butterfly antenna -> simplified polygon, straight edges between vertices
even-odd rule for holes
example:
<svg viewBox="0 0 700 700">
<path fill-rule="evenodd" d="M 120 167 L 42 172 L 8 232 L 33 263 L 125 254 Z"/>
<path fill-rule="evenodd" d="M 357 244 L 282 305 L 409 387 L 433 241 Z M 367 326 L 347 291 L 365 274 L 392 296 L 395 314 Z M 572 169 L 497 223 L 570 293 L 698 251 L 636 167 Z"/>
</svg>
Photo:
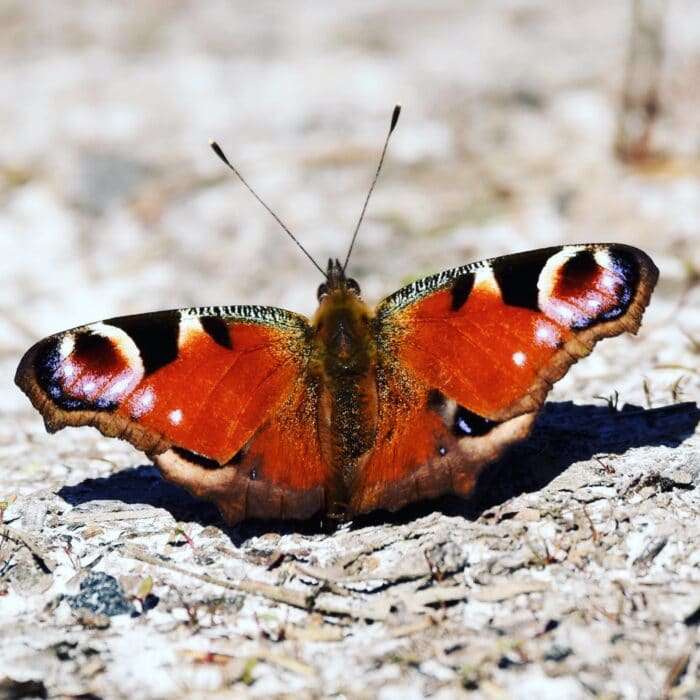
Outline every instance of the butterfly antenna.
<svg viewBox="0 0 700 700">
<path fill-rule="evenodd" d="M 380 157 L 379 163 L 372 182 L 368 192 L 358 221 L 353 234 L 343 267 L 343 272 L 345 272 L 347 266 L 357 237 L 358 232 L 364 217 L 368 203 L 376 183 L 382 167 L 390 138 L 397 124 L 401 109 L 401 104 L 396 104 L 393 111 L 389 128 Z"/>
<path fill-rule="evenodd" d="M 213 151 L 226 166 L 232 171 L 255 198 L 268 212 L 276 221 L 303 253 L 321 273 L 327 279 L 327 274 L 314 259 L 278 216 L 261 198 L 249 184 L 241 174 L 230 162 L 216 141 L 212 140 L 208 143 Z"/>
</svg>

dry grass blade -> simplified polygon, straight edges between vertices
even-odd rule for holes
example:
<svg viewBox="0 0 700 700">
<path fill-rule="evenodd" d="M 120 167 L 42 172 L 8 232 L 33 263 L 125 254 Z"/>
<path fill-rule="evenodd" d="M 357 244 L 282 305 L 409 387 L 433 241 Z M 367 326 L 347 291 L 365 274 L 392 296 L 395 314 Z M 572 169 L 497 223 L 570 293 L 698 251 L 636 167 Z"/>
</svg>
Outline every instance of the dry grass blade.
<svg viewBox="0 0 700 700">
<path fill-rule="evenodd" d="M 232 590 L 258 595 L 270 600 L 306 610 L 313 608 L 313 596 L 311 595 L 260 582 L 246 581 L 236 582 L 193 571 L 150 555 L 134 546 L 126 546 L 122 551 L 126 556 L 188 576 L 196 578 L 204 582 Z"/>
</svg>

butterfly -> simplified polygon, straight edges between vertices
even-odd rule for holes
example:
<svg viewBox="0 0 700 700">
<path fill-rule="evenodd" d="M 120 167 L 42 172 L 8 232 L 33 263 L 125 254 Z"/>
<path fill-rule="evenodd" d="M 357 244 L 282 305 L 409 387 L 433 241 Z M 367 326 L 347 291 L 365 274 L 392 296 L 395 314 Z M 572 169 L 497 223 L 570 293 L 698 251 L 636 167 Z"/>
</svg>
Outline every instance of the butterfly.
<svg viewBox="0 0 700 700">
<path fill-rule="evenodd" d="M 311 319 L 284 309 L 264 306 L 206 306 L 113 318 L 49 336 L 29 349 L 19 364 L 15 380 L 41 414 L 50 433 L 67 426 L 93 425 L 106 436 L 123 438 L 147 454 L 167 479 L 216 504 L 227 523 L 253 517 L 306 519 L 316 514 L 342 519 L 377 509 L 396 510 L 412 502 L 445 494 L 470 495 L 482 470 L 528 434 L 551 386 L 600 339 L 638 330 L 659 272 L 646 253 L 628 245 L 595 243 L 552 247 L 499 257 L 446 270 L 404 286 L 371 309 L 361 297 L 359 284 L 346 274 L 347 261 L 329 260 L 317 294 L 319 307 Z M 389 135 L 399 116 L 396 108 Z"/>
</svg>

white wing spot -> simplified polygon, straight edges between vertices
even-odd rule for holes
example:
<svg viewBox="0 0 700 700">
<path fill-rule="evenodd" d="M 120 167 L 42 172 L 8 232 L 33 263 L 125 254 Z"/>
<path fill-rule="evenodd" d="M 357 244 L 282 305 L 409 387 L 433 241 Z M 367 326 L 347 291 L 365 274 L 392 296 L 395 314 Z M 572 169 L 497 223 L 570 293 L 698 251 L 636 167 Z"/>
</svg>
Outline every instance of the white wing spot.
<svg viewBox="0 0 700 700">
<path fill-rule="evenodd" d="M 203 328 L 201 324 L 201 319 L 197 317 L 187 317 L 181 313 L 180 318 L 178 336 L 178 347 L 181 349 L 187 346 L 188 342 L 192 339 L 203 336 Z"/>
<path fill-rule="evenodd" d="M 520 351 L 516 351 L 512 356 L 513 361 L 518 367 L 522 367 L 525 365 L 527 358 L 525 354 Z"/>
<path fill-rule="evenodd" d="M 566 322 L 571 322 L 575 315 L 573 309 L 567 304 L 553 300 L 549 303 L 551 304 L 552 314 L 555 318 L 562 320 Z"/>
<path fill-rule="evenodd" d="M 131 384 L 132 378 L 128 375 L 127 375 L 120 378 L 116 381 L 107 389 L 106 394 L 112 397 L 120 396 L 124 394 L 131 388 Z"/>
<path fill-rule="evenodd" d="M 537 321 L 535 336 L 539 344 L 555 347 L 557 346 L 560 340 L 560 336 L 555 326 L 545 321 Z"/>
<path fill-rule="evenodd" d="M 168 414 L 168 418 L 173 425 L 179 425 L 182 420 L 183 414 L 181 409 L 175 409 Z"/>
<path fill-rule="evenodd" d="M 493 293 L 501 294 L 500 289 L 496 281 L 492 268 L 488 267 L 478 269 L 474 273 L 474 288 L 479 288 L 485 291 L 487 290 Z"/>
<path fill-rule="evenodd" d="M 152 389 L 148 388 L 142 394 L 139 399 L 139 405 L 145 409 L 149 409 L 152 407 L 154 400 L 154 394 Z"/>
<path fill-rule="evenodd" d="M 607 270 L 614 269 L 615 265 L 613 257 L 610 254 L 609 250 L 605 249 L 599 249 L 594 252 L 594 257 L 597 264 L 602 268 Z"/>
<path fill-rule="evenodd" d="M 155 398 L 155 395 L 152 388 L 147 387 L 134 393 L 129 400 L 131 405 L 131 412 L 134 418 L 140 417 L 151 410 L 153 406 Z"/>
<path fill-rule="evenodd" d="M 75 347 L 75 340 L 74 335 L 71 333 L 64 336 L 61 339 L 58 350 L 61 359 L 65 360 L 73 351 Z"/>
</svg>

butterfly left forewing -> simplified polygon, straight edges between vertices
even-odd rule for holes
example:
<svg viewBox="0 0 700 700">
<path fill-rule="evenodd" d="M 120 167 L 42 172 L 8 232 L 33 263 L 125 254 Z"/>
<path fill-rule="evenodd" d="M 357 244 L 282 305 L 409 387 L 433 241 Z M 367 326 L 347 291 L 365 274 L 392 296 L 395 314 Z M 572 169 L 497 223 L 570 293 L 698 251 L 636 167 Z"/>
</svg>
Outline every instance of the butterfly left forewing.
<svg viewBox="0 0 700 700">
<path fill-rule="evenodd" d="M 562 377 L 573 362 L 589 353 L 599 339 L 637 330 L 659 273 L 648 256 L 634 247 L 614 244 L 592 244 L 551 248 L 497 258 L 448 271 L 417 282 L 395 293 L 378 306 L 376 316 L 379 376 L 387 376 L 380 384 L 380 404 L 393 400 L 398 409 L 379 418 L 377 446 L 358 475 L 357 510 L 364 510 L 381 505 L 393 509 L 417 498 L 409 496 L 429 471 L 442 486 L 431 491 L 468 494 L 482 466 L 500 457 L 510 445 L 526 436 L 553 382 Z M 401 404 L 401 396 L 410 396 L 411 406 Z M 396 439 L 407 427 L 411 426 L 404 438 Z"/>
<path fill-rule="evenodd" d="M 305 472 L 299 472 L 282 449 L 275 429 L 281 414 L 294 417 L 297 435 L 315 435 L 313 392 L 306 371 L 308 326 L 305 318 L 277 308 L 251 307 L 209 307 L 161 312 L 117 318 L 78 328 L 43 339 L 27 352 L 17 370 L 16 381 L 43 416 L 48 429 L 54 431 L 66 426 L 93 425 L 106 435 L 124 438 L 153 458 L 167 476 L 202 497 L 215 501 L 231 522 L 252 513 L 273 516 L 282 513 L 290 517 L 307 517 L 321 498 L 326 477 L 318 448 L 313 439 L 306 439 L 308 456 Z M 305 500 L 297 498 L 305 489 L 314 494 Z"/>
</svg>

